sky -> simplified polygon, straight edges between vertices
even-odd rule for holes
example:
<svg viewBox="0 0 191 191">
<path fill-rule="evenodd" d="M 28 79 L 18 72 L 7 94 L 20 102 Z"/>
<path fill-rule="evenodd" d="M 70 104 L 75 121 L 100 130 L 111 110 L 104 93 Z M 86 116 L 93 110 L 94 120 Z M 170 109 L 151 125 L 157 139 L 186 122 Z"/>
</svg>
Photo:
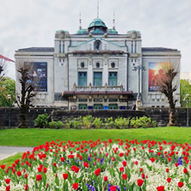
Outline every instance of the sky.
<svg viewBox="0 0 191 191">
<path fill-rule="evenodd" d="M 81 12 L 82 28 L 87 28 L 92 20 L 97 17 L 97 0 L 0 0 L 1 4 L 0 9 L 0 53 L 9 58 L 14 59 L 15 50 L 22 48 L 33 47 L 54 47 L 54 35 L 57 30 L 66 30 L 72 33 L 76 33 L 79 27 L 79 16 Z M 99 0 L 99 16 L 106 24 L 110 28 L 112 27 L 113 13 L 115 13 L 116 23 L 116 28 L 119 33 L 126 33 L 130 30 L 137 30 L 141 32 L 142 38 L 142 47 L 161 47 L 174 48 L 181 51 L 181 72 L 191 72 L 191 52 L 191 0 L 109 0 Z M 7 75 L 14 78 L 15 74 L 14 64 L 10 63 L 7 67 Z"/>
</svg>

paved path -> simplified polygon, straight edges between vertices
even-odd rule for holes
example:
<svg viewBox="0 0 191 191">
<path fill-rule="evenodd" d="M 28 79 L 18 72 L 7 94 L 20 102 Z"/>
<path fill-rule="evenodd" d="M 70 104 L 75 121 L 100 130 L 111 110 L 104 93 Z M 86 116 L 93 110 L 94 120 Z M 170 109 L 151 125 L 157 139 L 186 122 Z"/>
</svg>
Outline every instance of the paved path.
<svg viewBox="0 0 191 191">
<path fill-rule="evenodd" d="M 19 152 L 25 152 L 29 150 L 30 151 L 32 151 L 33 148 L 31 147 L 24 147 L 8 146 L 0 146 L 0 160 L 2 160 L 10 156 L 17 154 Z"/>
</svg>

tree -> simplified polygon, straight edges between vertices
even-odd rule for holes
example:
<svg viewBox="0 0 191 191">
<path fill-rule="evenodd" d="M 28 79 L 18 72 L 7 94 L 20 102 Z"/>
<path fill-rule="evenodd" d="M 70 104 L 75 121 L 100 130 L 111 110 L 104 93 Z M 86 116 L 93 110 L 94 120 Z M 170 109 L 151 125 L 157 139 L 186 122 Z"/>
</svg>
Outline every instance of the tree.
<svg viewBox="0 0 191 191">
<path fill-rule="evenodd" d="M 174 99 L 174 93 L 177 89 L 177 85 L 173 83 L 174 80 L 178 73 L 173 67 L 169 67 L 163 70 L 165 75 L 158 79 L 158 83 L 160 92 L 164 94 L 167 97 L 169 105 L 169 119 L 168 126 L 174 126 L 175 124 L 175 107 L 177 100 Z"/>
<path fill-rule="evenodd" d="M 186 94 L 187 94 L 191 95 L 191 84 L 186 80 L 180 80 L 180 97 L 181 105 L 182 107 L 186 107 L 187 105 L 187 104 L 184 99 L 185 99 Z M 191 107 L 191 102 L 189 102 L 189 107 Z"/>
<path fill-rule="evenodd" d="M 1 78 L 0 89 L 0 107 L 8 107 L 14 103 L 15 101 L 15 81 L 12 79 L 8 77 L 3 77 Z M 11 99 L 9 101 L 8 96 L 9 95 L 11 95 Z"/>
<path fill-rule="evenodd" d="M 20 73 L 20 77 L 19 81 L 21 86 L 21 90 L 19 96 L 18 94 L 16 102 L 19 108 L 20 112 L 20 121 L 19 128 L 25 128 L 27 127 L 26 122 L 26 113 L 28 112 L 29 108 L 33 106 L 32 103 L 32 98 L 35 97 L 36 93 L 33 91 L 35 90 L 34 85 L 31 81 L 29 74 L 29 68 L 23 67 L 22 67 L 18 69 L 19 75 Z"/>
</svg>

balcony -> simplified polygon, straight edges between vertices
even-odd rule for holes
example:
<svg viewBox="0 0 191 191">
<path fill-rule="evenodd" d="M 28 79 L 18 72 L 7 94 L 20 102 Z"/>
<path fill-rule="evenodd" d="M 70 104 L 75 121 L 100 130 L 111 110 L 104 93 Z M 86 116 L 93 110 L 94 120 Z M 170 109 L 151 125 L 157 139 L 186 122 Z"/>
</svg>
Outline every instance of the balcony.
<svg viewBox="0 0 191 191">
<path fill-rule="evenodd" d="M 117 86 L 108 86 L 106 83 L 105 86 L 92 86 L 90 82 L 89 86 L 77 86 L 74 82 L 73 89 L 71 90 L 75 91 L 79 91 L 77 92 L 84 91 L 82 92 L 89 91 L 113 91 L 111 92 L 116 91 L 122 91 L 124 90 L 123 85 Z"/>
</svg>

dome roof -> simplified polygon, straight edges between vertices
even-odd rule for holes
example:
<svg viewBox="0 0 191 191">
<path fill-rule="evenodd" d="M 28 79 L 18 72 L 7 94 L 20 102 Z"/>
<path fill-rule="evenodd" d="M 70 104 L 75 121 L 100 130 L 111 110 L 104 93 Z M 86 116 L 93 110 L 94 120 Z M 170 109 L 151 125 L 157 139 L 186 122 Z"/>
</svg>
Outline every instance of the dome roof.
<svg viewBox="0 0 191 191">
<path fill-rule="evenodd" d="M 88 28 L 97 27 L 102 27 L 107 28 L 105 24 L 100 18 L 97 18 L 93 20 L 90 24 Z"/>
</svg>

